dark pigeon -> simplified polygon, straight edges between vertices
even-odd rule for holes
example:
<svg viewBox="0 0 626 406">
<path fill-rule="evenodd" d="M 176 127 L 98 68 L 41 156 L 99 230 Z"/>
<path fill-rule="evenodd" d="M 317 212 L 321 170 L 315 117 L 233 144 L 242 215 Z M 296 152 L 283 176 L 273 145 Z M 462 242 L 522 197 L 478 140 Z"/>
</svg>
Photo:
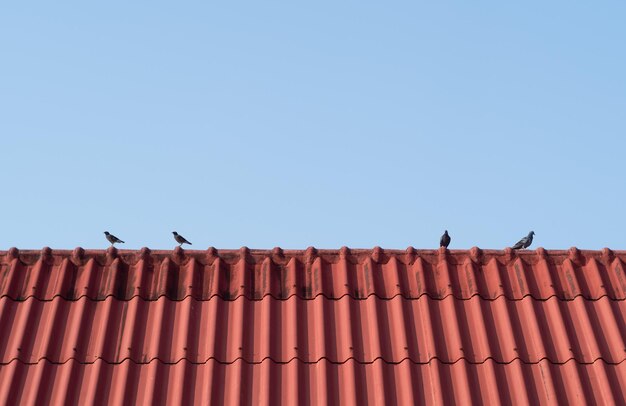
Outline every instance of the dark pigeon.
<svg viewBox="0 0 626 406">
<path fill-rule="evenodd" d="M 451 237 L 449 235 L 447 230 L 445 230 L 444 234 L 441 236 L 440 241 L 440 247 L 445 247 L 446 249 L 449 245 L 451 241 Z"/>
<path fill-rule="evenodd" d="M 107 231 L 104 232 L 106 239 L 110 242 L 112 246 L 116 243 L 123 243 L 125 242 L 121 240 L 112 234 L 111 234 Z"/>
<path fill-rule="evenodd" d="M 180 235 L 175 231 L 174 230 L 173 234 L 176 241 L 177 242 L 179 243 L 179 246 L 183 246 L 181 245 L 186 244 L 192 245 L 192 243 L 187 240 L 182 236 Z"/>
<path fill-rule="evenodd" d="M 516 250 L 517 249 L 525 249 L 529 247 L 532 243 L 534 234 L 535 234 L 534 231 L 530 231 L 527 236 L 524 237 L 520 240 L 514 245 L 513 244 L 512 249 Z"/>
</svg>

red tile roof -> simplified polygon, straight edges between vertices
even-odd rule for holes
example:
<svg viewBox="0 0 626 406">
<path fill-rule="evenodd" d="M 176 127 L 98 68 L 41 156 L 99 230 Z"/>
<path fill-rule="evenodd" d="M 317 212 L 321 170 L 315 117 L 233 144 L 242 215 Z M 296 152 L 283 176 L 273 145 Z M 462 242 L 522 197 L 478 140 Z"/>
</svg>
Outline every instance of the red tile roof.
<svg viewBox="0 0 626 406">
<path fill-rule="evenodd" d="M 389 250 L 262 250 L 151 251 L 145 248 L 138 251 L 55 251 L 46 248 L 40 251 L 0 251 L 0 404 L 34 403 L 81 404 L 103 401 L 115 404 L 208 404 L 345 404 L 502 403 L 542 404 L 575 403 L 626 404 L 626 276 L 623 271 L 626 252 L 568 250 L 501 251 Z"/>
</svg>

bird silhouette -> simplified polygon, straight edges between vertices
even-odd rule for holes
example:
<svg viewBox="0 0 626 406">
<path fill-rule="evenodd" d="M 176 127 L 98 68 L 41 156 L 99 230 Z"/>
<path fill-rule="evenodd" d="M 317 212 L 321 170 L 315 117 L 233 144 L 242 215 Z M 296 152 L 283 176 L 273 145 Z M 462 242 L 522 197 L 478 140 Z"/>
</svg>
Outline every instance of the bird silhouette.
<svg viewBox="0 0 626 406">
<path fill-rule="evenodd" d="M 512 246 L 512 249 L 516 250 L 517 249 L 525 249 L 529 247 L 532 243 L 533 239 L 534 234 L 535 235 L 534 231 L 530 231 L 527 236 L 526 236 L 519 240 L 516 244 Z"/>
<path fill-rule="evenodd" d="M 107 231 L 104 232 L 106 238 L 111 244 L 112 247 L 115 243 L 124 243 L 124 241 L 123 241 Z"/>
<path fill-rule="evenodd" d="M 444 234 L 441 236 L 440 241 L 440 247 L 445 247 L 446 249 L 449 245 L 451 241 L 451 237 L 449 235 L 447 230 L 445 230 Z"/>
<path fill-rule="evenodd" d="M 175 231 L 172 232 L 177 243 L 178 241 L 180 247 L 181 246 L 184 244 L 187 244 L 192 245 L 192 243 L 187 240 L 181 235 L 179 234 Z"/>
</svg>

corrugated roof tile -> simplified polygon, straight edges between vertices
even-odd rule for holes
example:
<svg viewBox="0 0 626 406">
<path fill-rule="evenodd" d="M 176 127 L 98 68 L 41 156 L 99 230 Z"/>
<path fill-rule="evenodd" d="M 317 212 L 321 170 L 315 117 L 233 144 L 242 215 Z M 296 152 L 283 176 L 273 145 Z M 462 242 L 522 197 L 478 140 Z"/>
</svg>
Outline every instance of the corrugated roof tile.
<svg viewBox="0 0 626 406">
<path fill-rule="evenodd" d="M 128 360 L 116 365 L 100 361 L 84 365 L 75 361 L 59 364 L 42 361 L 37 364 L 24 364 L 16 360 L 0 367 L 0 404 L 125 404 L 148 405 L 183 404 L 271 405 L 282 404 L 359 404 L 385 405 L 392 404 L 453 404 L 460 405 L 483 404 L 538 404 L 547 405 L 570 404 L 625 404 L 626 363 L 614 365 L 600 361 L 590 364 L 579 364 L 572 360 L 564 364 L 552 364 L 545 360 L 535 364 L 525 364 L 517 360 L 509 364 L 499 364 L 491 360 L 481 364 L 472 364 L 465 361 L 449 364 L 434 360 L 427 364 L 413 364 L 408 359 L 398 364 L 389 364 L 379 360 L 365 365 L 352 360 L 340 365 L 324 360 L 311 364 L 296 360 L 286 363 L 275 363 L 269 359 L 254 365 L 239 360 L 229 365 L 212 360 L 203 364 L 194 364 L 184 360 L 174 364 L 165 364 L 158 360 L 145 364 L 136 364 Z"/>
<path fill-rule="evenodd" d="M 611 301 L 606 296 L 593 302 L 579 297 L 568 302 L 553 298 L 540 302 L 529 297 L 518 300 L 473 298 L 459 301 L 450 295 L 442 300 L 424 296 L 409 301 L 399 296 L 389 299 L 355 300 L 347 296 L 334 300 L 318 297 L 306 301 L 295 296 L 281 301 L 268 296 L 261 300 L 251 300 L 244 297 L 229 301 L 216 297 L 202 302 L 191 297 L 177 301 L 164 298 L 154 301 L 146 301 L 138 297 L 125 301 L 112 298 L 97 302 L 84 297 L 74 302 L 57 297 L 51 301 L 0 299 L 0 329 L 12 332 L 0 338 L 0 362 L 7 363 L 16 358 L 25 363 L 36 363 L 42 358 L 57 363 L 75 359 L 81 362 L 93 362 L 96 358 L 115 364 L 127 359 L 140 363 L 156 359 L 170 363 L 185 359 L 203 363 L 212 358 L 227 363 L 240 359 L 256 363 L 268 358 L 278 362 L 288 362 L 295 358 L 308 362 L 326 359 L 332 362 L 344 362 L 351 358 L 364 363 L 378 359 L 396 363 L 408 358 L 415 363 L 427 363 L 433 358 L 449 363 L 464 359 L 476 364 L 490 359 L 506 364 L 516 359 L 526 363 L 536 363 L 543 359 L 558 364 L 574 359 L 581 363 L 591 363 L 599 359 L 612 363 L 622 362 L 626 357 L 624 314 L 626 310 L 626 301 Z"/>
<path fill-rule="evenodd" d="M 473 404 L 550 404 L 571 403 L 624 404 L 626 397 L 626 282 L 623 271 L 624 252 L 579 250 L 553 251 L 433 250 L 341 250 L 269 251 L 243 249 L 235 250 L 175 251 L 55 250 L 0 252 L 0 404 L 36 403 L 77 404 L 101 401 L 117 404 L 215 403 L 234 404 L 393 404 Z"/>
<path fill-rule="evenodd" d="M 211 254 L 201 251 L 180 251 L 176 254 L 171 252 L 155 251 L 148 254 L 122 251 L 113 255 L 95 251 L 85 251 L 77 266 L 71 251 L 55 251 L 45 262 L 39 254 L 27 253 L 0 254 L 0 294 L 19 301 L 31 296 L 44 301 L 59 296 L 72 301 L 84 296 L 101 301 L 110 296 L 125 301 L 137 296 L 147 300 L 156 300 L 163 296 L 173 300 L 181 300 L 189 296 L 202 300 L 215 296 L 232 299 L 242 296 L 258 300 L 268 295 L 278 299 L 296 296 L 307 299 L 322 295 L 333 300 L 347 295 L 357 299 L 364 299 L 372 295 L 387 299 L 399 295 L 411 300 L 425 294 L 436 299 L 451 295 L 460 300 L 476 296 L 492 300 L 502 296 L 515 300 L 528 296 L 542 300 L 555 296 L 564 300 L 571 300 L 579 296 L 593 300 L 606 296 L 614 300 L 626 300 L 626 278 L 623 271 L 622 252 L 615 253 L 612 261 L 600 252 L 582 251 L 576 264 L 564 251 L 546 253 L 540 249 L 538 253 L 530 251 L 516 254 L 508 261 L 503 251 L 483 251 L 477 264 L 467 252 L 453 251 L 445 255 L 435 251 L 416 251 L 412 259 L 402 251 L 384 251 L 375 262 L 368 250 L 355 250 L 341 254 L 336 251 L 319 251 L 314 258 L 301 251 L 285 251 L 282 258 L 269 252 L 253 250 L 242 257 L 239 251 L 216 251 Z"/>
</svg>

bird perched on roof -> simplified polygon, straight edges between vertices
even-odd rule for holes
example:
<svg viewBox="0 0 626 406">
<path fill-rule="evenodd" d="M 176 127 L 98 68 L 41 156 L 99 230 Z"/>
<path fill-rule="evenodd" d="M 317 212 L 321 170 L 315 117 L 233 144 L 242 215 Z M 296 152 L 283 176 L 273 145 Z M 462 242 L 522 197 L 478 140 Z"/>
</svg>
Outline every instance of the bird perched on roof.
<svg viewBox="0 0 626 406">
<path fill-rule="evenodd" d="M 532 243 L 534 234 L 535 234 L 534 231 L 530 231 L 527 236 L 526 236 L 519 240 L 516 244 L 512 246 L 512 249 L 521 249 L 521 248 L 525 249 L 529 247 Z"/>
<path fill-rule="evenodd" d="M 111 234 L 107 231 L 104 232 L 106 239 L 110 242 L 112 246 L 116 243 L 123 243 L 125 242 L 121 240 L 112 234 Z"/>
<path fill-rule="evenodd" d="M 446 249 L 449 245 L 451 241 L 451 237 L 449 235 L 447 230 L 445 230 L 443 235 L 441 236 L 440 241 L 440 247 L 445 247 Z"/>
<path fill-rule="evenodd" d="M 183 246 L 181 245 L 186 244 L 192 245 L 192 243 L 187 240 L 181 235 L 179 234 L 175 231 L 173 231 L 173 234 L 176 241 L 177 242 L 179 243 L 179 246 Z"/>
</svg>

